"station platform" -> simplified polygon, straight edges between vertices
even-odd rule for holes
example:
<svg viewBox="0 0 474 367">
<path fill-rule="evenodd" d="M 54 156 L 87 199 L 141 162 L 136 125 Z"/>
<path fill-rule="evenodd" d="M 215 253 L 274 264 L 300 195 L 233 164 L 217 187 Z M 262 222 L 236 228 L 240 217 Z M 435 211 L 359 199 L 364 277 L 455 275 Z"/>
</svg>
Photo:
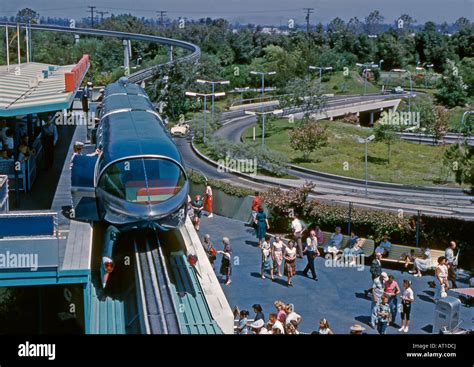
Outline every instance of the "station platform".
<svg viewBox="0 0 474 367">
<path fill-rule="evenodd" d="M 348 334 L 350 326 L 357 323 L 366 328 L 365 332 L 369 334 L 378 333 L 369 326 L 371 301 L 365 298 L 363 291 L 371 286 L 371 277 L 367 266 L 363 266 L 360 271 L 355 268 L 338 268 L 325 266 L 325 259 L 319 257 L 316 261 L 316 265 L 319 281 L 315 281 L 302 275 L 302 271 L 306 264 L 306 258 L 297 260 L 297 274 L 293 281 L 294 287 L 286 287 L 286 276 L 272 282 L 268 274 L 265 280 L 260 278 L 261 255 L 253 229 L 247 226 L 243 222 L 214 214 L 213 218 L 202 217 L 199 235 L 201 239 L 206 233 L 210 234 L 216 250 L 223 250 L 222 240 L 224 236 L 229 237 L 235 262 L 232 271 L 232 285 L 225 286 L 221 278 L 221 285 L 231 307 L 238 306 L 240 310 L 246 310 L 250 312 L 249 318 L 253 318 L 252 304 L 261 304 L 267 321 L 270 313 L 275 313 L 274 300 L 281 300 L 288 304 L 293 304 L 295 311 L 302 316 L 299 332 L 310 333 L 318 329 L 320 318 L 326 318 L 334 333 Z M 393 274 L 401 288 L 403 279 L 411 279 L 415 297 L 411 313 L 410 334 L 422 334 L 431 333 L 434 320 L 435 306 L 431 299 L 435 291 L 427 283 L 435 279 L 430 274 L 417 279 L 407 272 L 383 268 L 389 275 Z M 460 317 L 462 321 L 460 327 L 467 329 L 474 329 L 474 309 L 462 305 Z M 458 286 L 466 289 L 469 285 L 466 279 L 458 281 Z M 389 327 L 386 334 L 400 334 L 397 328 Z M 219 271 L 221 256 L 219 255 L 214 268 Z M 399 313 L 396 322 L 401 322 Z M 454 296 L 454 292 L 449 293 Z"/>
<path fill-rule="evenodd" d="M 89 312 L 90 284 L 91 274 L 92 228 L 90 224 L 71 221 L 63 215 L 65 208 L 71 205 L 70 192 L 70 173 L 69 164 L 72 153 L 72 146 L 75 140 L 84 139 L 86 132 L 86 126 L 77 126 L 73 135 L 69 137 L 69 145 L 64 148 L 63 155 L 56 158 L 54 163 L 62 165 L 57 186 L 52 201 L 51 208 L 38 210 L 23 210 L 9 211 L 0 215 L 0 252 L 5 259 L 22 260 L 15 263 L 11 262 L 0 263 L 0 287 L 49 287 L 54 286 L 73 288 L 85 316 L 77 314 L 83 326 L 83 331 L 87 333 L 90 328 L 88 318 Z M 29 193 L 29 201 L 34 201 L 35 196 L 41 197 L 41 186 L 37 191 Z M 53 186 L 43 187 L 47 197 Z M 49 181 L 45 172 L 44 179 Z"/>
</svg>

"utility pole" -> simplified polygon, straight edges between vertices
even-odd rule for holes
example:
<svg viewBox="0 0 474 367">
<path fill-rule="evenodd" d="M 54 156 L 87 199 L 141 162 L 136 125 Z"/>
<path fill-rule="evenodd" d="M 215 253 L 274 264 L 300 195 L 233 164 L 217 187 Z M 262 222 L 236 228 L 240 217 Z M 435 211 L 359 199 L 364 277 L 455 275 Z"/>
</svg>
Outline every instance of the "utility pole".
<svg viewBox="0 0 474 367">
<path fill-rule="evenodd" d="M 91 22 L 91 28 L 95 27 L 94 26 L 94 14 L 96 7 L 97 6 L 88 6 L 88 7 L 90 10 L 90 14 L 91 14 L 90 18 Z"/>
<path fill-rule="evenodd" d="M 166 16 L 167 12 L 165 11 L 158 11 L 155 13 L 159 14 L 160 20 L 160 26 L 163 26 L 164 22 L 164 16 Z"/>
<path fill-rule="evenodd" d="M 100 22 L 102 23 L 104 19 L 104 15 L 109 14 L 109 12 L 101 11 L 97 11 L 98 15 L 99 13 L 101 17 L 100 18 Z"/>
<path fill-rule="evenodd" d="M 303 8 L 303 9 L 306 13 L 306 17 L 305 17 L 307 25 L 307 33 L 309 33 L 310 27 L 310 13 L 311 15 L 314 11 L 314 8 Z"/>
</svg>

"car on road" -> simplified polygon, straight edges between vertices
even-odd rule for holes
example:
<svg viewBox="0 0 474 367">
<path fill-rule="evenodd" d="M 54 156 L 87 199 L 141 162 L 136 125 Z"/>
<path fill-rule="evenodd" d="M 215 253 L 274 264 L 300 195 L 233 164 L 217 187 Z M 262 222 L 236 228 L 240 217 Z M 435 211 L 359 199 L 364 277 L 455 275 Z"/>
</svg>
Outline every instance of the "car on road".
<svg viewBox="0 0 474 367">
<path fill-rule="evenodd" d="M 400 86 L 398 86 L 394 88 L 391 91 L 391 93 L 396 94 L 402 94 L 404 93 L 404 89 Z"/>
<path fill-rule="evenodd" d="M 184 137 L 188 134 L 190 129 L 189 124 L 188 124 L 185 122 L 179 122 L 179 123 L 173 126 L 170 131 L 171 131 L 171 135 L 175 137 Z"/>
</svg>

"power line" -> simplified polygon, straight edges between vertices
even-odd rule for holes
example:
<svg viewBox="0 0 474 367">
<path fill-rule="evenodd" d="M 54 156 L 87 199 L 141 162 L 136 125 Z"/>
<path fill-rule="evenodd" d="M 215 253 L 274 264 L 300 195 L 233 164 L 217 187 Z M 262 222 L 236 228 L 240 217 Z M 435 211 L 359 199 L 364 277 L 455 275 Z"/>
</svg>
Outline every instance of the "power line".
<svg viewBox="0 0 474 367">
<path fill-rule="evenodd" d="M 104 15 L 109 14 L 109 12 L 103 11 L 96 11 L 99 15 L 100 13 L 101 18 L 100 16 L 100 22 L 102 23 L 104 19 Z"/>
<path fill-rule="evenodd" d="M 160 20 L 160 25 L 163 26 L 164 22 L 164 16 L 166 16 L 167 12 L 165 11 L 158 11 L 155 13 L 159 14 Z"/>
<path fill-rule="evenodd" d="M 307 25 L 307 33 L 309 33 L 310 27 L 310 13 L 311 15 L 314 11 L 314 8 L 303 8 L 303 9 L 306 13 L 306 17 L 305 17 Z"/>
<path fill-rule="evenodd" d="M 90 15 L 91 24 L 92 29 L 94 26 L 94 12 L 96 8 L 96 6 L 88 6 L 88 8 L 90 9 L 91 17 Z"/>
</svg>

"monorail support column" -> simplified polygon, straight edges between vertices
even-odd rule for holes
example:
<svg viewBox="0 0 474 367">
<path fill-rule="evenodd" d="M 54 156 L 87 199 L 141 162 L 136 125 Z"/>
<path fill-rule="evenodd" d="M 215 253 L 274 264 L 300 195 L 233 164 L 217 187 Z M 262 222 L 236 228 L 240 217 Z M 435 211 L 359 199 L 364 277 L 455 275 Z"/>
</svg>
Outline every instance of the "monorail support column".
<svg viewBox="0 0 474 367">
<path fill-rule="evenodd" d="M 128 40 L 123 40 L 124 54 L 124 65 L 125 75 L 129 75 L 130 73 L 130 53 L 129 48 L 130 44 Z"/>
<path fill-rule="evenodd" d="M 173 46 L 169 46 L 168 49 L 168 61 L 171 62 L 173 61 Z"/>
<path fill-rule="evenodd" d="M 75 42 L 75 44 L 78 44 L 80 41 L 80 36 L 79 34 L 75 34 L 74 36 Z"/>
</svg>

